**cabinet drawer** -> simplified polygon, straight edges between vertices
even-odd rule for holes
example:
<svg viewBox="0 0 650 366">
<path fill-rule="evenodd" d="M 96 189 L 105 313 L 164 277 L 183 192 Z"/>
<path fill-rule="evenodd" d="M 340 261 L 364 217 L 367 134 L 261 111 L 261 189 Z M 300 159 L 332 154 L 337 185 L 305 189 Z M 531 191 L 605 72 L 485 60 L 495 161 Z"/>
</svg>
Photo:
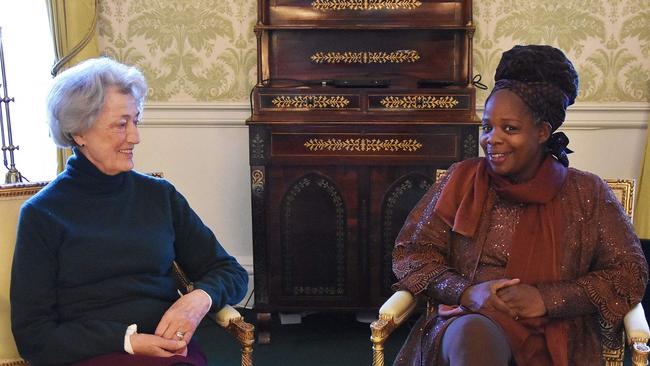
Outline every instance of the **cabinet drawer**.
<svg viewBox="0 0 650 366">
<path fill-rule="evenodd" d="M 269 66 L 262 69 L 263 80 L 286 80 L 317 81 L 322 80 L 372 78 L 394 80 L 408 78 L 415 80 L 425 79 L 442 80 L 464 85 L 469 83 L 468 59 L 469 37 L 465 31 L 424 29 L 418 30 L 317 30 L 268 30 L 263 37 L 263 43 L 268 45 L 261 54 L 262 64 Z"/>
<path fill-rule="evenodd" d="M 431 24 L 453 26 L 463 26 L 471 21 L 471 1 L 463 0 L 323 0 L 266 0 L 263 6 L 263 24 L 286 25 L 306 24 L 318 26 L 340 24 L 364 24 L 368 25 L 377 24 Z"/>
<path fill-rule="evenodd" d="M 433 159 L 445 161 L 459 160 L 459 135 L 453 132 L 421 133 L 414 134 L 404 133 L 307 133 L 272 132 L 271 159 L 306 157 L 357 157 L 382 159 L 386 158 L 419 159 Z"/>
</svg>

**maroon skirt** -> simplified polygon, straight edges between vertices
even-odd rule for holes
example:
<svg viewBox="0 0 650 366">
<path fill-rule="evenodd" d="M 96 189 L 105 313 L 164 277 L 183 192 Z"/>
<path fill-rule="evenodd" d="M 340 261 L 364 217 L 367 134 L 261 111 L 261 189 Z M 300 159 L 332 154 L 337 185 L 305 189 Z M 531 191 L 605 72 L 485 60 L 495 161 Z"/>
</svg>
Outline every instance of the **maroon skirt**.
<svg viewBox="0 0 650 366">
<path fill-rule="evenodd" d="M 124 366 L 172 366 L 177 365 L 206 366 L 207 362 L 206 356 L 202 352 L 196 342 L 192 340 L 189 344 L 187 357 L 176 355 L 169 357 L 159 357 L 139 355 L 132 355 L 125 352 L 119 352 L 102 355 L 81 361 L 70 366 L 113 366 L 117 365 Z"/>
</svg>

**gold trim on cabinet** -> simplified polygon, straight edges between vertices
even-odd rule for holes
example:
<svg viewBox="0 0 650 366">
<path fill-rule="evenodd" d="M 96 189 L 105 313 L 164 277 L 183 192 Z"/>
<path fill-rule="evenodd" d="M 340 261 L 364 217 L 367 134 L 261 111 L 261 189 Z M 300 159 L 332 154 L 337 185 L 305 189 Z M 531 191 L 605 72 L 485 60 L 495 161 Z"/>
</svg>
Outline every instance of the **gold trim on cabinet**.
<svg viewBox="0 0 650 366">
<path fill-rule="evenodd" d="M 252 182 L 253 189 L 263 189 L 263 188 L 265 184 L 265 179 L 264 174 L 261 170 L 257 169 L 256 169 L 251 172 Z"/>
<path fill-rule="evenodd" d="M 313 109 L 338 108 L 345 108 L 350 102 L 350 100 L 343 96 L 310 95 L 298 95 L 296 96 L 277 96 L 272 100 L 272 104 L 277 108 L 290 108 Z"/>
<path fill-rule="evenodd" d="M 460 103 L 457 98 L 450 96 L 437 96 L 439 97 L 428 95 L 410 95 L 406 96 L 388 96 L 383 98 L 380 102 L 383 107 L 387 109 L 416 109 L 420 110 L 443 109 L 452 109 Z"/>
<path fill-rule="evenodd" d="M 364 51 L 350 52 L 318 52 L 312 55 L 310 58 L 314 63 L 321 64 L 338 64 L 342 63 L 349 64 L 378 64 L 391 63 L 395 64 L 406 63 L 413 63 L 420 59 L 419 53 L 415 50 L 396 50 L 398 51 L 386 52 L 368 52 Z"/>
<path fill-rule="evenodd" d="M 327 11 L 332 10 L 404 10 L 404 9 L 408 10 L 417 8 L 421 6 L 422 2 L 418 0 L 316 0 L 311 3 L 312 7 L 319 10 L 323 10 Z"/>
<path fill-rule="evenodd" d="M 422 147 L 421 143 L 414 139 L 405 139 L 401 140 L 395 139 L 368 139 L 364 138 L 350 139 L 339 139 L 333 138 L 331 139 L 310 139 L 303 144 L 309 151 L 328 151 L 373 152 L 386 151 L 393 152 L 397 151 L 414 152 L 418 150 Z"/>
</svg>

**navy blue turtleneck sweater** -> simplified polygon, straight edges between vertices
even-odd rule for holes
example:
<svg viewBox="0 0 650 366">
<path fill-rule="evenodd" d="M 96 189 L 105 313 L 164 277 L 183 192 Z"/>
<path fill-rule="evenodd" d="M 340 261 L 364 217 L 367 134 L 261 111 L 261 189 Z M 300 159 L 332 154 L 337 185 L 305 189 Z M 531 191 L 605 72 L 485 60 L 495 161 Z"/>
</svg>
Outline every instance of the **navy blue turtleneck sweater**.
<svg viewBox="0 0 650 366">
<path fill-rule="evenodd" d="M 136 323 L 140 333 L 153 333 L 163 314 L 178 297 L 176 284 L 171 271 L 172 261 L 176 260 L 195 283 L 195 287 L 205 290 L 213 299 L 213 311 L 242 300 L 247 287 L 247 273 L 221 246 L 209 228 L 205 226 L 180 193 L 166 180 L 150 177 L 131 171 L 112 176 L 104 175 L 78 150 L 68 161 L 66 170 L 40 192 L 25 203 L 21 210 L 13 263 L 10 299 L 13 332 L 20 354 L 33 365 L 61 365 L 103 354 L 122 351 L 125 331 L 129 324 Z"/>
</svg>

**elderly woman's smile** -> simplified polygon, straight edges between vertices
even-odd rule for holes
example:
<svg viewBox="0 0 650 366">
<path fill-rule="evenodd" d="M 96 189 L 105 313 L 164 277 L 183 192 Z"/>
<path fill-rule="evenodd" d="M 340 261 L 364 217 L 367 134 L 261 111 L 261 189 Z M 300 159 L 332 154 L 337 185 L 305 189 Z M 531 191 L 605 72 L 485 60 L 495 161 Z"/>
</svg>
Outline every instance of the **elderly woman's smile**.
<svg viewBox="0 0 650 366">
<path fill-rule="evenodd" d="M 139 116 L 135 98 L 129 94 L 125 94 L 115 87 L 109 87 L 104 98 L 104 104 L 102 110 L 94 124 L 84 132 L 74 135 L 75 141 L 78 145 L 81 152 L 99 169 L 107 175 L 113 175 L 133 169 L 133 148 L 140 140 L 137 127 Z"/>
</svg>

